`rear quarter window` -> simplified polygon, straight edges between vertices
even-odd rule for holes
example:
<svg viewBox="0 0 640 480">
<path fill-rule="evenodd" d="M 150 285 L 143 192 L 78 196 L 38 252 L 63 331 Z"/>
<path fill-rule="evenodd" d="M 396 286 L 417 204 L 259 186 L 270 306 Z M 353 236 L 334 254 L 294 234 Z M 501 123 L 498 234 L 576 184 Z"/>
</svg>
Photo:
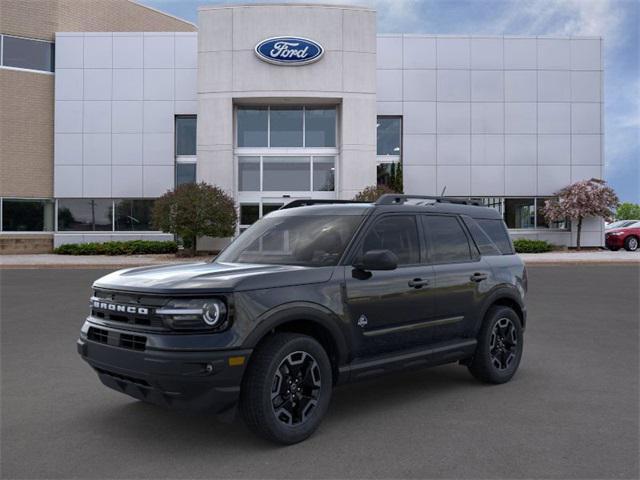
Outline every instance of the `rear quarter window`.
<svg viewBox="0 0 640 480">
<path fill-rule="evenodd" d="M 513 254 L 513 247 L 508 233 L 504 223 L 501 219 L 474 219 L 477 223 L 496 246 L 502 254 Z"/>
</svg>

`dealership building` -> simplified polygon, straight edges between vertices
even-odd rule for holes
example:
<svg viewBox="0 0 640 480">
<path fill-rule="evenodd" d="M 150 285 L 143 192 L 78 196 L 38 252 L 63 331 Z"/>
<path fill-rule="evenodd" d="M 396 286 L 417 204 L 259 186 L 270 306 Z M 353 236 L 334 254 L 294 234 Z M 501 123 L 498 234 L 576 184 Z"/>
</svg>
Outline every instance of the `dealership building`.
<svg viewBox="0 0 640 480">
<path fill-rule="evenodd" d="M 550 222 L 541 214 L 543 203 L 559 189 L 578 180 L 603 177 L 603 63 L 601 38 L 572 37 L 444 36 L 424 34 L 377 35 L 375 10 L 357 6 L 283 4 L 201 6 L 196 26 L 127 0 L 82 2 L 58 0 L 27 9 L 19 1 L 2 2 L 0 84 L 2 90 L 0 195 L 2 203 L 0 242 L 3 251 L 42 251 L 62 243 L 172 237 L 154 230 L 149 219 L 154 199 L 181 183 L 201 181 L 224 188 L 237 202 L 241 231 L 262 216 L 295 198 L 349 199 L 368 186 L 382 183 L 398 187 L 410 194 L 472 198 L 501 211 L 513 237 L 539 238 L 561 245 L 575 245 L 575 234 L 569 222 Z M 597 218 L 584 222 L 582 245 L 603 245 L 603 222 Z M 209 251 L 220 246 L 220 241 L 202 238 L 198 247 Z"/>
</svg>

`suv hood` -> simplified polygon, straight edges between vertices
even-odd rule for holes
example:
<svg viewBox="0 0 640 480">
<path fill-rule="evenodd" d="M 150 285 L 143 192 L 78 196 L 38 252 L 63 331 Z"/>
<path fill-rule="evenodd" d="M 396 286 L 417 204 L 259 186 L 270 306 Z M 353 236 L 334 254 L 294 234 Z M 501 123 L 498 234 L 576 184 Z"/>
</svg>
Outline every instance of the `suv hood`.
<svg viewBox="0 0 640 480">
<path fill-rule="evenodd" d="M 100 288 L 134 292 L 165 294 L 181 294 L 242 291 L 326 282 L 331 278 L 334 267 L 306 267 L 298 266 L 200 262 L 187 264 L 141 267 L 116 271 L 97 280 L 94 284 L 94 288 Z"/>
</svg>

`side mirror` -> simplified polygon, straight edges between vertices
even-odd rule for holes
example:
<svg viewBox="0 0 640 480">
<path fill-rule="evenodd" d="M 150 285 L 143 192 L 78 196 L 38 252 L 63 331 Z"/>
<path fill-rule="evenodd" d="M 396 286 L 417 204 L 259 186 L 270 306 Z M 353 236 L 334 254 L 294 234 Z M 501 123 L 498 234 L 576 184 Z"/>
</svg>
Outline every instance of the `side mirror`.
<svg viewBox="0 0 640 480">
<path fill-rule="evenodd" d="M 369 250 L 359 259 L 353 265 L 356 269 L 365 271 L 378 270 L 393 270 L 397 268 L 398 264 L 398 259 L 396 255 L 389 250 L 383 249 L 378 250 Z"/>
</svg>

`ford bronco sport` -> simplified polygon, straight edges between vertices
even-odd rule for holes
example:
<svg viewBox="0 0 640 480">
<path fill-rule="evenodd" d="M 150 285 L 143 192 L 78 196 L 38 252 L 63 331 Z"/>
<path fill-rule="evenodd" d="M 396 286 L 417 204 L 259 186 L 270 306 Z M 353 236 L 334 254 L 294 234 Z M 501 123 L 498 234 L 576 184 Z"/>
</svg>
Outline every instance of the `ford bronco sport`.
<svg viewBox="0 0 640 480">
<path fill-rule="evenodd" d="M 526 314 L 524 298 L 528 283 L 525 267 L 515 252 L 499 212 L 470 202 L 434 197 L 384 195 L 375 203 L 328 201 L 294 201 L 264 217 L 237 238 L 211 262 L 125 269 L 107 275 L 94 282 L 89 315 L 84 324 L 77 344 L 79 352 L 107 386 L 147 402 L 176 407 L 201 407 L 217 413 L 234 412 L 237 403 L 250 429 L 273 441 L 289 444 L 305 440 L 317 427 L 328 408 L 332 390 L 335 385 L 389 371 L 454 362 L 467 366 L 472 375 L 483 382 L 504 383 L 512 378 L 521 360 Z"/>
</svg>

